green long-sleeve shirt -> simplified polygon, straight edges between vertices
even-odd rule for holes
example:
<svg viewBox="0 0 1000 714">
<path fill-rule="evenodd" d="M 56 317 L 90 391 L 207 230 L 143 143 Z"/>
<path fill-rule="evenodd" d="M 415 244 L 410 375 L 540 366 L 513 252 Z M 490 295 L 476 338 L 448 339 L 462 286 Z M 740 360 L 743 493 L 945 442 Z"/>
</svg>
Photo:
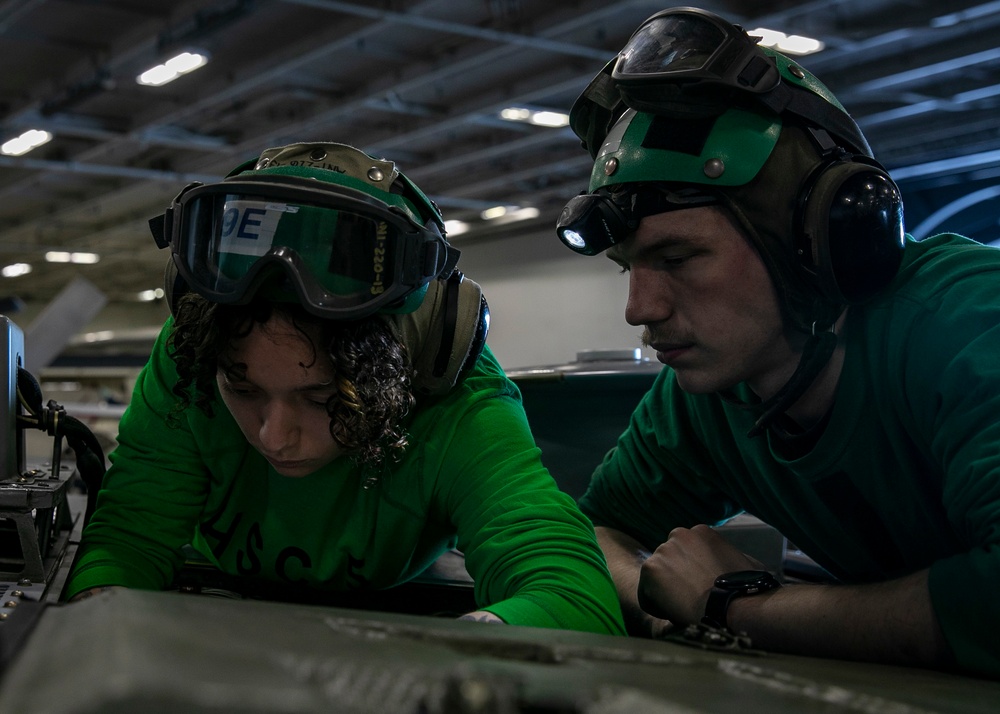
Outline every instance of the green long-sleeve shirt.
<svg viewBox="0 0 1000 714">
<path fill-rule="evenodd" d="M 867 305 L 848 310 L 845 360 L 829 421 L 817 443 L 805 455 L 791 456 L 773 435 L 747 439 L 754 416 L 714 395 L 688 395 L 679 388 L 671 370 L 665 369 L 637 409 L 627 431 L 596 473 L 580 505 L 596 524 L 621 529 L 653 549 L 674 527 L 717 523 L 745 510 L 771 524 L 838 578 L 853 583 L 874 582 L 930 568 L 929 588 L 934 611 L 961 666 L 991 676 L 1000 676 L 1000 611 L 996 597 L 1000 586 L 1000 251 L 950 234 L 919 242 L 908 242 L 900 274 L 885 294 Z"/>
<path fill-rule="evenodd" d="M 479 606 L 509 623 L 619 634 L 624 631 L 616 595 L 591 525 L 568 496 L 560 492 L 544 467 L 529 430 L 517 388 L 506 378 L 488 348 L 467 378 L 440 400 L 418 405 L 408 428 L 410 444 L 402 460 L 373 483 L 346 457 L 305 478 L 283 478 L 251 447 L 218 397 L 211 419 L 193 406 L 183 412 L 180 427 L 166 423 L 176 401 L 170 390 L 178 376 L 165 348 L 169 320 L 137 382 L 130 404 L 121 421 L 119 439 L 94 515 L 84 533 L 80 554 L 64 593 L 66 598 L 93 586 L 114 585 L 150 589 L 168 588 L 182 562 L 182 547 L 189 543 L 226 573 L 335 591 L 388 588 L 416 576 L 450 546 L 463 550 Z"/>
</svg>

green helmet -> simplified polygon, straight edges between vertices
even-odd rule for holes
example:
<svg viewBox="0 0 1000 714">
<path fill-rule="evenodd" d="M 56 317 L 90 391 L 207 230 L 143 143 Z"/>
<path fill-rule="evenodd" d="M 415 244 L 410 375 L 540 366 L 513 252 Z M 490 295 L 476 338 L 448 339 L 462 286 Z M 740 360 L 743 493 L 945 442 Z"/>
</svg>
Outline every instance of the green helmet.
<svg viewBox="0 0 1000 714">
<path fill-rule="evenodd" d="M 629 89 L 614 81 L 610 63 L 573 107 L 574 129 L 595 157 L 588 193 L 572 200 L 561 215 L 556 229 L 565 244 L 581 253 L 595 254 L 630 235 L 644 215 L 713 201 L 727 206 L 748 233 L 769 270 L 790 321 L 804 331 L 828 327 L 846 304 L 863 302 L 888 283 L 898 267 L 903 241 L 901 206 L 898 190 L 883 169 L 871 158 L 869 146 L 849 114 L 822 83 L 779 52 L 754 46 L 755 55 L 766 58 L 778 79 L 765 94 L 746 94 L 714 87 L 691 94 L 661 83 Z M 635 195 L 653 185 L 666 196 L 652 202 L 636 200 Z M 618 100 L 609 100 L 608 81 L 621 89 Z M 599 128 L 609 115 L 615 117 L 606 133 Z M 649 111 L 659 97 L 667 109 Z M 864 208 L 844 216 L 845 205 Z M 780 114 L 772 104 L 786 108 Z"/>
<path fill-rule="evenodd" d="M 590 256 L 630 237 L 645 216 L 712 203 L 724 204 L 745 230 L 770 273 L 789 324 L 808 333 L 798 366 L 788 382 L 761 404 L 749 405 L 759 413 L 749 436 L 758 435 L 803 394 L 828 361 L 838 340 L 831 328 L 846 305 L 865 302 L 891 281 L 901 261 L 903 248 L 902 205 L 897 186 L 873 158 L 863 134 L 839 102 L 817 79 L 780 53 L 757 46 L 757 39 L 712 13 L 687 7 L 665 10 L 649 18 L 587 88 L 571 109 L 571 126 L 595 160 L 588 192 L 570 200 L 557 221 L 558 237 L 573 250 Z"/>
</svg>

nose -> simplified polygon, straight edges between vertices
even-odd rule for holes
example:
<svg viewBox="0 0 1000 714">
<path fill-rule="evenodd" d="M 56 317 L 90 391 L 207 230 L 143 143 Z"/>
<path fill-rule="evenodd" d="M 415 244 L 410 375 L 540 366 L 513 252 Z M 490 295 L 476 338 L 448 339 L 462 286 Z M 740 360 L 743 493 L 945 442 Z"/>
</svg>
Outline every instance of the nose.
<svg viewBox="0 0 1000 714">
<path fill-rule="evenodd" d="M 645 326 L 661 322 L 670 318 L 673 312 L 673 300 L 665 277 L 660 272 L 633 265 L 629 272 L 629 290 L 625 313 L 625 320 L 632 326 Z"/>
<path fill-rule="evenodd" d="M 298 415 L 294 407 L 279 400 L 272 400 L 262 408 L 258 436 L 261 450 L 272 456 L 286 456 L 297 445 L 299 434 Z"/>
</svg>

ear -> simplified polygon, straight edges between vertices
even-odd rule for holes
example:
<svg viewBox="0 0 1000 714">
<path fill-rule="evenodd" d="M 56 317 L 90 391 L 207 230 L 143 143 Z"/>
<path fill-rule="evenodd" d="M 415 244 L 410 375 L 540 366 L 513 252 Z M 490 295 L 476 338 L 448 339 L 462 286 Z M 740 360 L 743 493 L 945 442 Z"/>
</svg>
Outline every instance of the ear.
<svg viewBox="0 0 1000 714">
<path fill-rule="evenodd" d="M 414 370 L 414 391 L 419 395 L 440 395 L 446 393 L 463 379 L 466 374 L 475 364 L 485 345 L 489 326 L 489 309 L 479 285 L 455 270 L 449 278 L 432 281 L 419 308 L 412 313 L 384 316 L 408 351 Z"/>
</svg>

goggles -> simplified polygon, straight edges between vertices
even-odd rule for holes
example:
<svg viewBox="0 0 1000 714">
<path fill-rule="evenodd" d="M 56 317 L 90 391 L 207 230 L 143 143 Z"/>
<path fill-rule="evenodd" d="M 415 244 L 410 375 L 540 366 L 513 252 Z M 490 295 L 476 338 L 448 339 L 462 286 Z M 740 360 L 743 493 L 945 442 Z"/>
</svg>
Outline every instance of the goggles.
<svg viewBox="0 0 1000 714">
<path fill-rule="evenodd" d="M 664 186 L 655 185 L 633 186 L 632 190 L 622 189 L 617 190 L 599 189 L 595 192 L 578 195 L 567 203 L 557 221 L 556 231 L 561 241 L 572 250 L 583 255 L 596 255 L 614 245 L 622 242 L 637 229 L 643 217 L 668 211 L 714 204 L 718 202 L 717 197 L 689 187 L 671 190 Z"/>
<path fill-rule="evenodd" d="M 179 273 L 191 288 L 209 300 L 222 303 L 244 303 L 277 272 L 283 279 L 277 299 L 298 300 L 314 314 L 334 319 L 360 319 L 377 312 L 406 312 L 418 307 L 405 300 L 436 277 L 446 277 L 456 265 L 459 252 L 448 245 L 434 220 L 422 227 L 400 207 L 390 206 L 359 190 L 303 177 L 237 176 L 215 184 L 187 186 L 163 215 L 149 222 L 158 246 L 170 248 Z"/>
<path fill-rule="evenodd" d="M 718 114 L 735 104 L 765 107 L 778 114 L 788 112 L 802 117 L 842 137 L 852 145 L 853 150 L 870 156 L 870 148 L 857 126 L 832 97 L 826 98 L 819 93 L 821 85 L 780 53 L 766 51 L 758 45 L 759 39 L 712 13 L 695 8 L 681 7 L 662 11 L 647 19 L 635 32 L 616 58 L 607 64 L 576 101 L 570 112 L 570 125 L 594 157 L 609 129 L 627 108 L 657 114 Z"/>
<path fill-rule="evenodd" d="M 770 91 L 780 82 L 780 75 L 776 63 L 757 46 L 758 38 L 753 38 L 740 28 L 711 13 L 694 8 L 676 8 L 659 12 L 651 17 L 634 33 L 613 64 L 611 76 L 619 84 L 637 89 L 656 86 L 664 81 L 686 84 L 691 87 L 703 86 L 757 93 Z"/>
</svg>

